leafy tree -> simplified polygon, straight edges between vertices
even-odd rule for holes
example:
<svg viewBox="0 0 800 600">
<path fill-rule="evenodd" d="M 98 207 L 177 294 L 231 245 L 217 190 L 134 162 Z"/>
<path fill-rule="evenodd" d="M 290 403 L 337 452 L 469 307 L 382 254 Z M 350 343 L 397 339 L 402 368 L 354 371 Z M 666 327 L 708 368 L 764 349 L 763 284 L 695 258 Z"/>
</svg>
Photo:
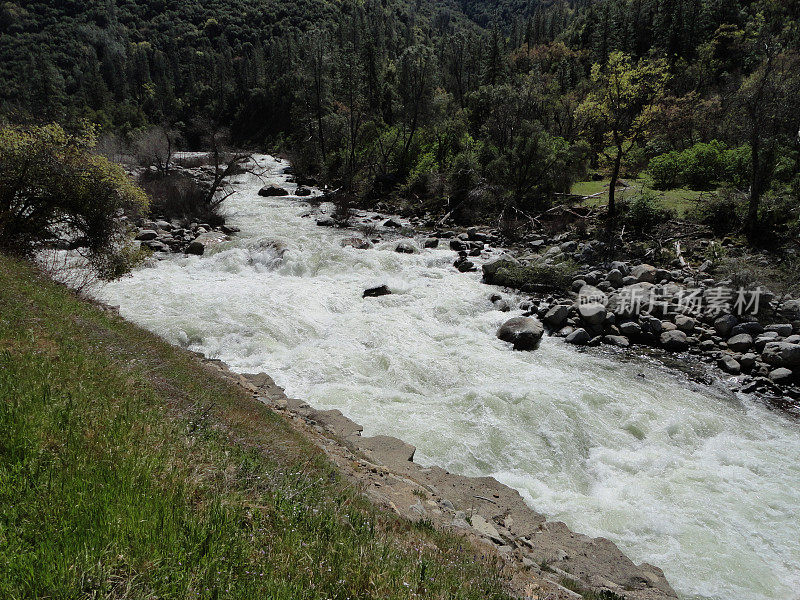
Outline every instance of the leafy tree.
<svg viewBox="0 0 800 600">
<path fill-rule="evenodd" d="M 115 278 L 129 269 L 135 256 L 130 247 L 127 227 L 120 218 L 122 212 L 132 214 L 145 212 L 148 202 L 147 195 L 133 183 L 120 166 L 90 152 L 95 141 L 91 132 L 72 137 L 57 125 L 27 128 L 7 126 L 0 127 L 0 250 L 6 253 L 29 256 L 53 243 L 66 242 L 80 251 L 100 278 Z"/>
<path fill-rule="evenodd" d="M 588 130 L 605 134 L 605 140 L 614 155 L 608 155 L 605 150 L 601 151 L 612 164 L 611 180 L 609 184 L 609 216 L 613 218 L 616 212 L 615 191 L 622 161 L 626 153 L 643 141 L 653 121 L 657 102 L 664 92 L 668 76 L 666 65 L 662 60 L 641 59 L 636 63 L 630 56 L 615 50 L 604 65 L 594 64 L 591 71 L 592 88 L 585 100 L 577 109 L 577 117 L 584 122 Z"/>
</svg>

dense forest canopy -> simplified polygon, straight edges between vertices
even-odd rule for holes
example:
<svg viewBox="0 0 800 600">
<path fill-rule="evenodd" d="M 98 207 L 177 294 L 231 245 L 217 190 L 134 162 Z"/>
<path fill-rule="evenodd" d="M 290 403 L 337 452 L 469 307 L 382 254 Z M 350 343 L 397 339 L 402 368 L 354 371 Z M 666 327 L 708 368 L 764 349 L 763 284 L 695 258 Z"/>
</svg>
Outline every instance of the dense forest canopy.
<svg viewBox="0 0 800 600">
<path fill-rule="evenodd" d="M 200 146 L 207 130 L 226 127 L 235 143 L 276 147 L 292 152 L 298 171 L 316 176 L 362 199 L 396 193 L 420 200 L 426 208 L 448 210 L 463 220 L 477 219 L 482 212 L 506 215 L 540 209 L 590 170 L 600 170 L 616 179 L 650 169 L 656 185 L 730 186 L 749 197 L 752 220 L 757 219 L 764 196 L 797 205 L 800 114 L 800 2 L 771 0 L 412 0 L 87 0 L 0 3 L 0 114 L 10 121 L 56 121 L 68 127 L 85 119 L 127 139 L 154 125 L 181 132 L 186 145 Z M 620 97 L 601 92 L 613 76 L 625 86 Z M 646 73 L 660 82 L 656 89 L 642 81 Z"/>
</svg>

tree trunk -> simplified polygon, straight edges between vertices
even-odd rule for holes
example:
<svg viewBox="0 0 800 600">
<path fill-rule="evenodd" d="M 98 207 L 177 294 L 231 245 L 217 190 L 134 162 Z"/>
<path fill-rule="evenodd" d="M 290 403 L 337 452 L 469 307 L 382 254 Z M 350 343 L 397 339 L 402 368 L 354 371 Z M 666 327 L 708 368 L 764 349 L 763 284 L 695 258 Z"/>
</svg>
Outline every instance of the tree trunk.
<svg viewBox="0 0 800 600">
<path fill-rule="evenodd" d="M 621 146 L 617 146 L 617 155 L 615 156 L 613 168 L 609 185 L 609 192 L 608 213 L 610 218 L 613 219 L 616 214 L 616 208 L 615 197 L 616 187 L 619 176 L 621 161 L 623 153 Z"/>
<path fill-rule="evenodd" d="M 758 211 L 760 202 L 761 190 L 761 180 L 760 173 L 761 169 L 760 160 L 760 147 L 758 135 L 754 134 L 751 138 L 752 168 L 751 177 L 751 185 L 747 219 L 745 226 L 745 230 L 749 239 L 753 240 L 758 229 Z"/>
</svg>

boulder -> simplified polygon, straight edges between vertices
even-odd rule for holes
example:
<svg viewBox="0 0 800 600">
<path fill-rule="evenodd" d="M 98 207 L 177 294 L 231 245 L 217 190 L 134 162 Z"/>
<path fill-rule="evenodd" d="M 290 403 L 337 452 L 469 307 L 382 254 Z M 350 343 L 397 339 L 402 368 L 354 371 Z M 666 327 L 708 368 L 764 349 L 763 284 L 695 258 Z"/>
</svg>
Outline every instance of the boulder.
<svg viewBox="0 0 800 600">
<path fill-rule="evenodd" d="M 395 252 L 409 254 L 415 253 L 416 249 L 414 245 L 409 242 L 405 241 L 400 241 L 395 248 Z"/>
<path fill-rule="evenodd" d="M 566 321 L 569 311 L 568 307 L 564 305 L 556 305 L 549 309 L 543 318 L 544 323 L 553 330 L 560 329 Z"/>
<path fill-rule="evenodd" d="M 587 303 L 585 304 L 580 304 L 578 308 L 581 319 L 591 327 L 596 328 L 600 327 L 606 319 L 607 312 L 605 306 L 599 303 Z"/>
<path fill-rule="evenodd" d="M 387 285 L 382 285 L 376 287 L 367 289 L 363 293 L 362 298 L 371 297 L 377 297 L 392 294 Z"/>
<path fill-rule="evenodd" d="M 682 351 L 688 349 L 688 339 L 685 332 L 676 329 L 669 331 L 664 331 L 660 336 L 660 343 L 663 345 L 665 349 L 673 351 Z"/>
<path fill-rule="evenodd" d="M 189 244 L 185 250 L 186 254 L 199 255 L 203 255 L 205 248 L 204 244 L 200 241 L 194 240 Z"/>
<path fill-rule="evenodd" d="M 459 260 L 454 263 L 454 265 L 458 270 L 460 272 L 464 273 L 473 271 L 477 270 L 473 262 L 468 260 Z"/>
<path fill-rule="evenodd" d="M 135 239 L 139 241 L 149 241 L 154 240 L 158 237 L 158 233 L 154 230 L 144 229 L 146 230 L 142 230 L 137 234 Z"/>
<path fill-rule="evenodd" d="M 729 314 L 718 317 L 714 322 L 714 328 L 718 335 L 723 338 L 729 337 L 733 328 L 738 322 L 735 316 Z"/>
<path fill-rule="evenodd" d="M 775 324 L 769 325 L 765 328 L 765 332 L 773 332 L 777 333 L 780 337 L 787 337 L 793 334 L 793 326 L 789 323 L 785 324 Z"/>
<path fill-rule="evenodd" d="M 630 338 L 636 338 L 642 334 L 642 329 L 640 325 L 634 321 L 628 321 L 619 325 L 620 332 L 624 335 Z"/>
<path fill-rule="evenodd" d="M 749 334 L 743 333 L 730 337 L 727 341 L 728 348 L 735 352 L 745 352 L 751 348 L 753 344 L 753 338 Z"/>
<path fill-rule="evenodd" d="M 336 226 L 336 220 L 329 216 L 322 216 L 316 220 L 316 225 L 324 227 L 332 227 Z"/>
<path fill-rule="evenodd" d="M 488 262 L 482 266 L 483 278 L 487 283 L 491 283 L 498 270 L 504 267 L 516 266 L 519 265 L 519 260 L 508 254 L 504 254 L 496 259 Z"/>
<path fill-rule="evenodd" d="M 384 221 L 383 225 L 384 227 L 395 228 L 401 228 L 402 224 L 396 220 L 392 218 L 390 218 L 385 221 Z"/>
<path fill-rule="evenodd" d="M 429 238 L 425 239 L 423 244 L 424 248 L 437 248 L 439 244 L 439 239 L 437 238 Z"/>
<path fill-rule="evenodd" d="M 754 353 L 744 353 L 738 362 L 740 363 L 742 369 L 748 371 L 754 367 L 757 359 L 758 359 L 758 355 Z"/>
<path fill-rule="evenodd" d="M 627 337 L 620 335 L 606 335 L 603 339 L 604 343 L 615 346 L 625 348 L 629 347 L 630 343 Z"/>
<path fill-rule="evenodd" d="M 647 264 L 642 264 L 634 267 L 631 271 L 631 276 L 635 278 L 636 282 L 642 282 L 655 283 L 656 275 L 656 269 L 654 266 Z"/>
<path fill-rule="evenodd" d="M 781 316 L 788 321 L 795 321 L 800 320 L 800 300 L 786 300 L 781 306 L 778 311 Z"/>
<path fill-rule="evenodd" d="M 307 187 L 300 185 L 302 186 L 298 186 L 296 190 L 294 195 L 300 197 L 306 197 L 311 195 L 312 193 L 311 189 Z"/>
<path fill-rule="evenodd" d="M 793 367 L 800 366 L 800 344 L 784 342 L 770 342 L 765 347 L 762 353 L 762 359 L 767 363 L 773 366 L 780 367 Z"/>
<path fill-rule="evenodd" d="M 790 381 L 793 377 L 793 373 L 789 368 L 780 367 L 769 372 L 768 378 L 775 383 L 786 383 Z"/>
<path fill-rule="evenodd" d="M 677 315 L 675 319 L 675 323 L 678 329 L 687 333 L 691 333 L 695 328 L 697 324 L 696 320 L 694 318 L 684 315 Z"/>
<path fill-rule="evenodd" d="M 741 366 L 739 362 L 735 360 L 732 356 L 728 355 L 723 355 L 718 361 L 718 366 L 724 371 L 731 374 L 738 375 L 741 371 Z"/>
<path fill-rule="evenodd" d="M 589 333 L 583 328 L 579 328 L 574 331 L 570 334 L 566 336 L 565 341 L 568 343 L 576 345 L 586 345 L 590 341 L 591 337 Z"/>
<path fill-rule="evenodd" d="M 343 247 L 351 247 L 357 249 L 363 250 L 372 248 L 373 244 L 368 240 L 358 237 L 349 237 L 341 240 L 340 245 Z"/>
<path fill-rule="evenodd" d="M 747 321 L 749 322 L 744 322 L 737 325 L 732 328 L 730 334 L 732 336 L 737 336 L 741 334 L 748 334 L 752 336 L 759 335 L 764 331 L 764 327 L 756 321 Z"/>
<path fill-rule="evenodd" d="M 515 317 L 505 322 L 497 331 L 497 337 L 506 342 L 512 343 L 515 350 L 533 350 L 537 348 L 544 333 L 543 325 L 536 319 L 531 317 Z"/>
<path fill-rule="evenodd" d="M 266 197 L 286 196 L 290 193 L 285 189 L 275 184 L 271 184 L 261 188 L 258 193 L 259 196 Z"/>
<path fill-rule="evenodd" d="M 624 276 L 622 272 L 617 269 L 613 269 L 607 274 L 607 279 L 612 286 L 616 288 L 621 287 L 623 283 Z"/>
</svg>

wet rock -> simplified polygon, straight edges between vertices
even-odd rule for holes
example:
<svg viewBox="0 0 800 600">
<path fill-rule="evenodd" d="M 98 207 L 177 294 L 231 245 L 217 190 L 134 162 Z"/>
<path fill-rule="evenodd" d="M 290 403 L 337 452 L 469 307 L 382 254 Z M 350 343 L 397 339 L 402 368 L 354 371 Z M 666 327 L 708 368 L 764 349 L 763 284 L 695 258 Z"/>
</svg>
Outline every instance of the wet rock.
<svg viewBox="0 0 800 600">
<path fill-rule="evenodd" d="M 385 220 L 383 224 L 384 227 L 393 228 L 402 228 L 402 224 L 396 220 L 392 218 Z"/>
<path fill-rule="evenodd" d="M 678 315 L 675 319 L 675 323 L 678 329 L 687 333 L 691 333 L 695 328 L 697 323 L 695 319 L 691 317 L 684 315 Z"/>
<path fill-rule="evenodd" d="M 800 320 L 800 300 L 790 300 L 783 302 L 778 311 L 782 318 L 783 318 L 790 322 Z"/>
<path fill-rule="evenodd" d="M 362 298 L 371 297 L 378 297 L 391 294 L 391 292 L 387 285 L 382 285 L 376 287 L 367 289 L 363 293 Z"/>
<path fill-rule="evenodd" d="M 326 215 L 321 217 L 317 219 L 316 224 L 322 227 L 336 227 L 336 222 L 334 218 Z"/>
<path fill-rule="evenodd" d="M 549 309 L 543 318 L 544 323 L 552 329 L 560 329 L 566 321 L 569 311 L 568 307 L 564 305 L 556 305 Z"/>
<path fill-rule="evenodd" d="M 664 331 L 660 336 L 660 342 L 665 349 L 672 351 L 685 351 L 688 347 L 688 339 L 686 333 L 679 330 L 675 329 L 670 331 Z"/>
<path fill-rule="evenodd" d="M 290 193 L 285 189 L 275 184 L 271 184 L 261 188 L 258 193 L 259 196 L 266 197 L 286 196 Z"/>
<path fill-rule="evenodd" d="M 723 355 L 718 361 L 718 366 L 727 373 L 736 375 L 741 372 L 741 366 L 739 362 L 735 360 L 732 356 L 728 355 Z"/>
<path fill-rule="evenodd" d="M 758 355 L 754 353 L 745 353 L 739 360 L 742 370 L 748 371 L 752 369 L 755 365 Z"/>
<path fill-rule="evenodd" d="M 753 344 L 753 338 L 748 334 L 742 333 L 729 338 L 727 341 L 728 348 L 735 352 L 745 352 L 751 348 Z"/>
<path fill-rule="evenodd" d="M 602 325 L 606 318 L 607 312 L 605 306 L 599 303 L 585 303 L 579 305 L 578 310 L 582 320 L 593 328 L 597 328 Z"/>
<path fill-rule="evenodd" d="M 786 342 L 770 342 L 765 347 L 762 353 L 762 357 L 763 361 L 770 365 L 778 367 L 793 367 L 800 366 L 800 345 Z"/>
<path fill-rule="evenodd" d="M 424 248 L 428 249 L 429 248 L 437 248 L 439 244 L 439 239 L 437 238 L 429 238 L 425 239 L 423 244 Z"/>
<path fill-rule="evenodd" d="M 356 237 L 344 238 L 346 239 L 341 240 L 340 245 L 343 247 L 350 247 L 362 250 L 370 249 L 374 246 L 370 241 L 362 238 Z"/>
<path fill-rule="evenodd" d="M 787 337 L 793 334 L 793 326 L 789 323 L 785 324 L 775 324 L 769 325 L 765 328 L 765 332 L 773 332 L 777 333 L 780 337 Z"/>
<path fill-rule="evenodd" d="M 311 195 L 312 193 L 311 189 L 307 187 L 300 185 L 302 186 L 298 186 L 296 190 L 294 195 L 300 197 L 306 197 Z"/>
<path fill-rule="evenodd" d="M 565 342 L 576 345 L 586 345 L 590 341 L 591 337 L 589 333 L 583 328 L 579 328 L 574 331 L 570 334 L 565 337 Z"/>
<path fill-rule="evenodd" d="M 533 350 L 537 348 L 544 333 L 543 325 L 536 319 L 531 317 L 515 317 L 505 322 L 497 331 L 497 337 L 506 342 L 512 343 L 515 350 Z"/>
<path fill-rule="evenodd" d="M 761 334 L 764 330 L 764 327 L 756 321 L 752 321 L 748 322 L 744 322 L 737 325 L 732 328 L 730 334 L 732 336 L 737 336 L 741 334 L 747 334 L 754 336 Z"/>
<path fill-rule="evenodd" d="M 478 270 L 477 269 L 473 262 L 468 260 L 459 260 L 454 263 L 454 265 L 458 270 L 458 271 L 463 273 L 470 272 Z"/>
<path fill-rule="evenodd" d="M 619 325 L 620 332 L 624 335 L 630 338 L 636 338 L 642 334 L 642 329 L 640 325 L 634 321 L 628 321 Z"/>
<path fill-rule="evenodd" d="M 607 335 L 602 339 L 605 343 L 610 345 L 619 347 L 626 348 L 630 346 L 630 342 L 627 337 L 620 335 Z"/>
<path fill-rule="evenodd" d="M 205 250 L 204 244 L 200 241 L 194 240 L 189 244 L 185 250 L 186 254 L 197 255 L 203 255 Z"/>
<path fill-rule="evenodd" d="M 781 367 L 769 372 L 768 378 L 773 382 L 781 384 L 788 383 L 792 379 L 793 375 L 793 371 L 787 368 Z"/>
<path fill-rule="evenodd" d="M 412 254 L 416 252 L 416 249 L 412 243 L 405 241 L 400 241 L 395 248 L 395 252 L 408 254 Z"/>
</svg>

